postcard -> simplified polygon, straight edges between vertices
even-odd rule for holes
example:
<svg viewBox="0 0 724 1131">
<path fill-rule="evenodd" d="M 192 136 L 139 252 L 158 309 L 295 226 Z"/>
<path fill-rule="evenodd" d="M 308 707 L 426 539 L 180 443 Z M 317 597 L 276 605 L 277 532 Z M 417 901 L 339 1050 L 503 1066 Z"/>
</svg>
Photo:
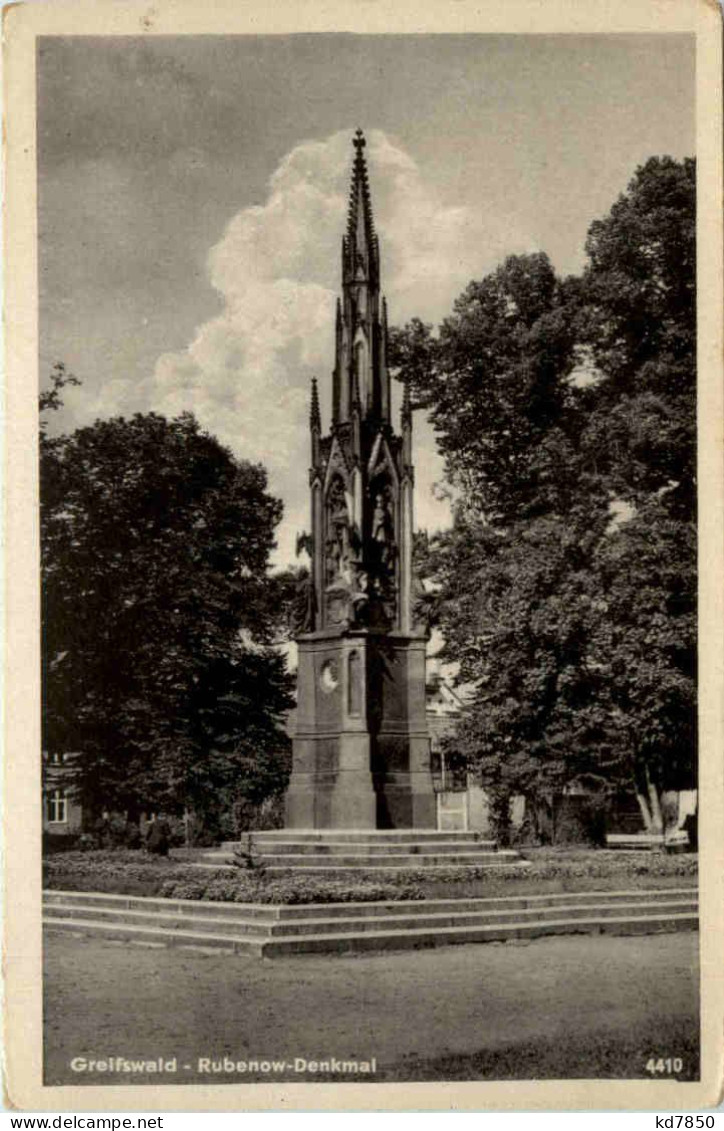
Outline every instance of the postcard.
<svg viewBox="0 0 724 1131">
<path fill-rule="evenodd" d="M 6 1097 L 17 1110 L 483 1110 L 711 1110 L 722 1092 L 722 325 L 721 11 L 713 2 L 537 3 L 196 5 L 159 2 L 18 4 L 5 9 L 7 533 L 5 875 Z"/>
</svg>

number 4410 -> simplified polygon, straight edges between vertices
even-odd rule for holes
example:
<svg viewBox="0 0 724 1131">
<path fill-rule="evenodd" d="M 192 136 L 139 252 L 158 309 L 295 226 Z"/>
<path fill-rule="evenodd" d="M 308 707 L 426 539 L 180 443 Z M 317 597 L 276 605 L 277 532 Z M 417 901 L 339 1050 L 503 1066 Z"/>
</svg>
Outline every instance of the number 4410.
<svg viewBox="0 0 724 1131">
<path fill-rule="evenodd" d="M 650 1057 L 645 1066 L 645 1070 L 653 1075 L 669 1075 L 682 1073 L 683 1068 L 683 1061 L 680 1057 L 657 1058 Z"/>
</svg>

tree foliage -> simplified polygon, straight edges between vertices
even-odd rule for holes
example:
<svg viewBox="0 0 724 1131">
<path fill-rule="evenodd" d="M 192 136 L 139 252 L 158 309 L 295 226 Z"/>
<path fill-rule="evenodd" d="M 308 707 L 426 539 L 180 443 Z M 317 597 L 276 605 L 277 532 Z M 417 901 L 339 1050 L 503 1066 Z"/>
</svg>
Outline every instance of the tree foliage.
<svg viewBox="0 0 724 1131">
<path fill-rule="evenodd" d="M 589 349 L 600 379 L 596 385 L 589 425 L 583 438 L 589 468 L 606 477 L 612 492 L 637 506 L 654 493 L 662 494 L 667 512 L 686 522 L 694 517 L 696 504 L 696 316 L 695 167 L 693 159 L 678 163 L 669 158 L 652 158 L 637 171 L 627 192 L 618 199 L 607 217 L 591 225 L 586 246 L 589 262 L 578 291 L 577 329 L 581 343 Z"/>
<path fill-rule="evenodd" d="M 694 163 L 654 157 L 642 167 L 606 217 L 591 225 L 587 243 L 588 263 L 581 277 L 559 280 L 544 254 L 511 257 L 484 280 L 470 284 L 436 334 L 417 320 L 394 334 L 391 352 L 400 374 L 432 417 L 456 500 L 453 528 L 428 542 L 423 557 L 448 655 L 460 665 L 459 681 L 468 687 L 468 705 L 454 739 L 495 799 L 517 792 L 535 798 L 559 792 L 575 780 L 597 780 L 612 788 L 633 782 L 651 823 L 661 789 L 693 785 L 695 737 L 695 328 Z"/>
<path fill-rule="evenodd" d="M 391 335 L 390 358 L 408 382 L 419 405 L 428 406 L 450 482 L 464 495 L 475 498 L 476 505 L 491 521 L 505 523 L 534 513 L 551 504 L 564 479 L 555 470 L 568 459 L 569 431 L 574 425 L 567 375 L 574 363 L 572 335 L 565 308 L 565 293 L 546 255 L 514 256 L 480 282 L 472 282 L 455 303 L 452 315 L 443 321 L 437 336 L 418 320 Z"/>
<path fill-rule="evenodd" d="M 193 809 L 211 819 L 238 794 L 255 802 L 283 789 L 288 768 L 288 744 L 282 724 L 291 689 L 284 661 L 273 648 L 273 589 L 266 572 L 282 505 L 268 494 L 264 468 L 237 460 L 186 413 L 171 421 L 152 413 L 126 419 L 116 417 L 53 439 L 41 432 L 41 526 L 44 746 L 49 753 L 72 753 L 72 781 L 85 807 Z"/>
</svg>

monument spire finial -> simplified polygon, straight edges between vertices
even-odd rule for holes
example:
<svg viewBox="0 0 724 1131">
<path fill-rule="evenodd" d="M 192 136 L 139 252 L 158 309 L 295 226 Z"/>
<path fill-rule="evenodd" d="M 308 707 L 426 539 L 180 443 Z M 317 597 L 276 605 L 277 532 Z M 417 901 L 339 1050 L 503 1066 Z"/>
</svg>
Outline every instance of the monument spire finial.
<svg viewBox="0 0 724 1131">
<path fill-rule="evenodd" d="M 355 153 L 352 171 L 348 219 L 348 238 L 353 244 L 357 232 L 364 242 L 375 240 L 375 232 L 364 151 L 367 143 L 362 130 L 358 128 L 352 140 Z"/>
</svg>

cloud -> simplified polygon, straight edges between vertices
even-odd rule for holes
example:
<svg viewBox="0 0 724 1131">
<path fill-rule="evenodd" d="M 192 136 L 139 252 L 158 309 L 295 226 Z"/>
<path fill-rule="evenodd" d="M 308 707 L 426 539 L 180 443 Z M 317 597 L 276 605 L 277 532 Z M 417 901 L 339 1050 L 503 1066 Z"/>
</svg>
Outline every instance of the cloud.
<svg viewBox="0 0 724 1131">
<path fill-rule="evenodd" d="M 202 324 L 185 350 L 161 355 L 145 393 L 150 407 L 170 415 L 191 409 L 202 424 L 241 457 L 265 463 L 270 473 L 270 488 L 285 501 L 285 519 L 279 534 L 278 561 L 291 561 L 296 532 L 307 526 L 308 400 L 311 375 L 319 377 L 325 423 L 329 420 L 335 303 L 340 284 L 340 241 L 344 230 L 351 159 L 351 129 L 321 140 L 304 141 L 287 155 L 271 177 L 266 202 L 239 211 L 207 258 L 208 278 L 224 303 L 221 313 Z M 381 243 L 383 289 L 388 297 L 391 321 L 400 323 L 415 315 L 438 322 L 467 282 L 490 269 L 503 252 L 484 212 L 447 205 L 431 190 L 415 160 L 380 131 L 369 134 L 367 152 L 374 212 Z M 447 504 L 432 497 L 431 487 L 442 471 L 429 425 L 416 419 L 417 525 L 435 528 L 448 520 Z M 511 250 L 510 228 L 506 225 L 507 250 Z"/>
</svg>

